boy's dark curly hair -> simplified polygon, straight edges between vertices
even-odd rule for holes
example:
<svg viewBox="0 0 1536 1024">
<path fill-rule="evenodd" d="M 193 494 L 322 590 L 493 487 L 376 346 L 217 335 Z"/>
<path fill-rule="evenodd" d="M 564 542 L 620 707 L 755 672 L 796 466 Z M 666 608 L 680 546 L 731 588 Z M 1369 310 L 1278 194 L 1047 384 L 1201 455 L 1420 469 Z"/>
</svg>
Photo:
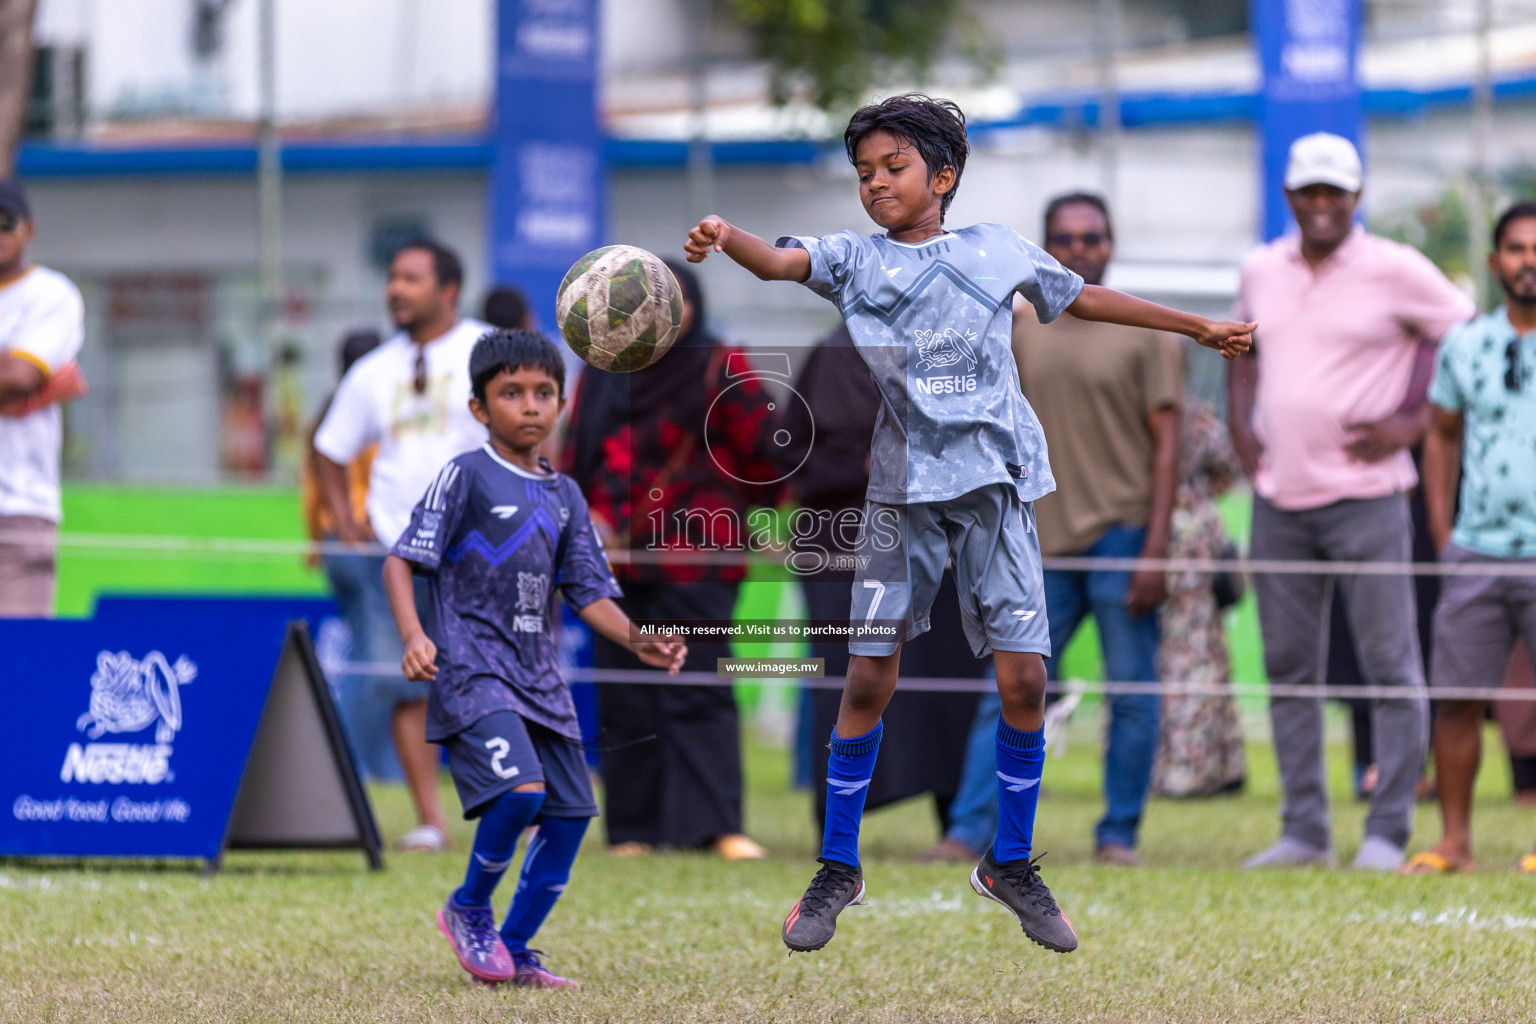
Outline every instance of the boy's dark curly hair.
<svg viewBox="0 0 1536 1024">
<path fill-rule="evenodd" d="M 484 404 L 489 383 L 503 370 L 512 373 L 525 367 L 543 370 L 556 382 L 558 395 L 564 397 L 565 367 L 559 351 L 544 335 L 530 329 L 498 329 L 486 333 L 478 339 L 470 355 L 469 366 L 473 396 Z"/>
<path fill-rule="evenodd" d="M 916 93 L 907 93 L 862 107 L 854 113 L 845 132 L 844 141 L 850 163 L 856 162 L 857 146 L 870 135 L 883 129 L 916 148 L 926 164 L 929 181 L 946 166 L 955 169 L 955 185 L 941 198 L 941 220 L 956 193 L 969 151 L 965 115 L 955 102 Z"/>
</svg>

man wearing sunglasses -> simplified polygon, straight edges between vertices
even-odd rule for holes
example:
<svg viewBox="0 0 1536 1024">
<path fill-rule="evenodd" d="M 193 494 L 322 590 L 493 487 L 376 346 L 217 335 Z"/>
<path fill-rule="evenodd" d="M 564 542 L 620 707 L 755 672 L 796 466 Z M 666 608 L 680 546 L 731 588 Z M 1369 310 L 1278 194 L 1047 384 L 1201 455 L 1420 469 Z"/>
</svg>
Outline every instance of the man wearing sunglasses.
<svg viewBox="0 0 1536 1024">
<path fill-rule="evenodd" d="M 1527 654 L 1536 657 L 1536 564 L 1536 201 L 1513 204 L 1497 221 L 1489 264 L 1506 297 L 1506 305 L 1451 333 L 1441 347 L 1429 395 L 1433 421 L 1424 446 L 1424 483 L 1430 530 L 1444 564 L 1484 570 L 1477 574 L 1446 576 L 1436 611 L 1430 686 L 1496 688 L 1503 682 L 1516 641 L 1523 640 Z M 1433 743 L 1444 836 L 1435 846 L 1412 857 L 1403 873 L 1428 874 L 1470 870 L 1473 864 L 1470 824 L 1473 787 L 1480 760 L 1485 701 L 1441 700 L 1437 705 Z M 1536 854 L 1525 855 L 1520 870 L 1536 874 Z M 1496 575 L 1504 566 L 1527 575 Z M 1460 504 L 1455 502 L 1460 475 Z"/>
<path fill-rule="evenodd" d="M 1015 308 L 1013 348 L 1023 390 L 1051 441 L 1050 462 L 1058 490 L 1035 505 L 1042 556 L 1166 558 L 1178 474 L 1178 448 L 1183 397 L 1183 352 L 1179 337 L 1144 329 L 1079 320 L 1066 313 L 1048 328 Z M 1074 572 L 1046 571 L 1045 592 L 1052 637 L 1052 673 L 1077 629 L 1090 614 L 1097 625 L 1107 681 L 1150 683 L 1155 680 L 1158 642 L 1157 611 L 1168 595 L 1164 572 Z M 1123 693 L 1106 697 L 1110 714 L 1103 778 L 1106 811 L 1095 827 L 1095 856 L 1099 862 L 1126 867 L 1140 864 L 1135 850 L 1158 745 L 1161 701 L 1156 693 Z M 1049 201 L 1043 219 L 1044 249 L 1090 284 L 1102 284 L 1115 250 L 1110 212 L 1100 196 L 1076 192 Z"/>
<path fill-rule="evenodd" d="M 1177 479 L 1183 373 L 1182 347 L 1178 337 L 1144 329 L 1090 322 L 1065 314 L 1043 328 L 1030 308 L 1015 305 L 1012 347 L 1024 393 L 1050 439 L 1049 461 L 1058 488 L 1034 506 L 1041 553 L 1046 556 L 1166 558 Z M 1045 572 L 1044 587 L 1053 651 L 1062 652 L 1087 616 L 1092 615 L 1098 627 L 1107 680 L 1150 683 L 1156 676 L 1158 633 L 1156 612 L 1168 595 L 1163 572 Z M 1095 827 L 1095 855 L 1098 862 L 1130 867 L 1141 863 L 1135 849 L 1159 740 L 1161 701 L 1156 692 L 1117 694 L 1108 698 L 1111 717 L 1104 772 L 1105 814 Z M 944 838 L 924 858 L 931 860 L 970 860 L 984 851 L 995 829 L 997 792 L 992 740 L 1001 703 L 993 693 L 980 701 L 960 785 Z M 1101 196 L 1074 192 L 1051 200 L 1044 213 L 1044 249 L 1091 285 L 1102 284 L 1114 250 L 1110 213 Z M 1058 658 L 1047 664 L 1054 678 Z"/>
<path fill-rule="evenodd" d="M 25 194 L 17 182 L 0 180 L 0 617 L 47 617 L 52 615 L 55 583 L 57 524 L 62 519 L 59 482 L 62 434 L 61 402 L 84 391 L 73 362 L 83 341 L 83 303 L 77 287 L 59 272 L 27 263 L 27 251 L 35 236 L 35 228 Z"/>
<path fill-rule="evenodd" d="M 1255 489 L 1250 555 L 1261 560 L 1407 563 L 1411 560 L 1412 534 L 1408 493 L 1418 481 L 1409 449 L 1422 439 L 1428 418 L 1424 398 L 1433 364 L 1425 355 L 1454 327 L 1471 318 L 1473 305 L 1426 257 L 1410 247 L 1370 234 L 1354 222 L 1364 177 L 1356 146 L 1338 135 L 1316 133 L 1297 139 L 1290 149 L 1284 184 L 1298 230 L 1260 248 L 1243 263 L 1236 309 L 1262 324 L 1252 353 L 1233 362 L 1228 376 L 1229 426 L 1235 449 Z M 1318 697 L 1276 696 L 1270 700 L 1271 725 L 1283 792 L 1281 839 L 1245 862 L 1251 868 L 1330 864 L 1335 861 L 1324 752 L 1323 678 L 1334 589 L 1341 591 L 1360 669 L 1370 686 L 1394 688 L 1402 696 L 1370 702 L 1377 780 L 1354 868 L 1391 871 L 1403 862 L 1428 741 L 1428 719 L 1413 579 L 1408 575 L 1346 572 L 1339 574 L 1257 573 L 1254 580 L 1268 680 L 1284 687 L 1319 686 Z"/>
<path fill-rule="evenodd" d="M 476 341 L 491 328 L 480 321 L 457 316 L 463 273 L 458 255 L 435 240 L 421 239 L 403 245 L 391 262 L 386 292 L 387 307 L 397 331 L 345 373 L 314 439 L 316 481 L 335 522 L 338 540 L 358 547 L 355 590 L 344 596 L 363 607 L 345 609 L 348 621 L 369 623 L 369 628 L 353 638 L 352 661 L 398 665 L 404 655 L 382 583 L 383 551 L 406 529 L 413 509 L 444 464 L 455 456 L 485 444 L 488 434 L 470 412 L 469 355 Z M 402 848 L 436 851 L 446 848 L 446 828 L 437 791 L 438 749 L 425 741 L 427 685 L 406 681 L 398 669 L 372 678 L 373 698 L 390 708 L 392 739 L 418 814 L 418 826 L 402 839 Z M 359 522 L 353 513 L 346 467 L 373 443 L 379 446 L 370 470 L 366 520 Z"/>
</svg>

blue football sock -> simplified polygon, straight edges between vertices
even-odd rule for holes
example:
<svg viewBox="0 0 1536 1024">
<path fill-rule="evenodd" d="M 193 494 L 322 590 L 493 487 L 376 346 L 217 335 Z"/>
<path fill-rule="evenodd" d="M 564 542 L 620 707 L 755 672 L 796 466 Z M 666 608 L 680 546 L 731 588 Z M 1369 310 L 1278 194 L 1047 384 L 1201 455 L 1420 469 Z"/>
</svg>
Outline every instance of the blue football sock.
<svg viewBox="0 0 1536 1024">
<path fill-rule="evenodd" d="M 526 850 L 517 889 L 501 929 L 503 943 L 509 951 L 525 950 L 565 889 L 574 862 L 590 819 L 544 816 L 536 835 Z"/>
<path fill-rule="evenodd" d="M 827 790 L 822 858 L 859 866 L 858 843 L 862 814 L 883 731 L 883 721 L 864 736 L 847 739 L 838 737 L 834 728 L 830 743 L 831 752 L 828 763 Z"/>
<path fill-rule="evenodd" d="M 480 817 L 464 883 L 455 897 L 458 903 L 467 906 L 488 906 L 493 891 L 513 859 L 520 834 L 534 819 L 543 803 L 545 793 L 528 791 L 507 791 L 490 803 Z"/>
<path fill-rule="evenodd" d="M 1033 830 L 1043 769 L 1045 744 L 1043 728 L 1028 733 L 1014 728 L 999 718 L 996 743 L 999 802 L 998 829 L 992 851 L 994 860 L 1003 863 L 1029 857 L 1031 853 Z"/>
</svg>

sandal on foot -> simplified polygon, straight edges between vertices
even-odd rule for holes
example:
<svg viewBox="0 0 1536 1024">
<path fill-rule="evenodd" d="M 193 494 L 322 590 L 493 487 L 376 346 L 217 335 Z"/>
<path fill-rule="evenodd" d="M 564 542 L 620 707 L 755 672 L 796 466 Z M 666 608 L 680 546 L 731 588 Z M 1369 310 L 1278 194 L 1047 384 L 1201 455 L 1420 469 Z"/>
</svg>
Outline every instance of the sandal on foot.
<svg viewBox="0 0 1536 1024">
<path fill-rule="evenodd" d="M 1399 870 L 1398 874 L 1409 875 L 1433 875 L 1454 873 L 1460 870 L 1459 866 L 1455 865 L 1442 855 L 1433 851 L 1424 851 L 1412 856 Z"/>
</svg>

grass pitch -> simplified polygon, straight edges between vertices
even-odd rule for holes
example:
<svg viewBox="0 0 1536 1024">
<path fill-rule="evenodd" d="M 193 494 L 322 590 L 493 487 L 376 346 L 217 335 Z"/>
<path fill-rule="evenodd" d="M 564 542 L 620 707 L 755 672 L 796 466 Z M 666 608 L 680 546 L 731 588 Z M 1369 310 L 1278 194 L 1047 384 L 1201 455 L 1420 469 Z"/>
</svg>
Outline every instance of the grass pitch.
<svg viewBox="0 0 1536 1024">
<path fill-rule="evenodd" d="M 1512 864 L 1536 839 L 1536 815 L 1511 806 L 1506 773 L 1492 756 L 1477 811 L 1480 872 L 1461 876 L 1407 879 L 1333 871 L 1242 873 L 1232 866 L 1277 834 L 1272 753 L 1254 746 L 1249 795 L 1212 801 L 1152 803 L 1145 830 L 1146 869 L 1131 871 L 1092 865 L 1090 831 L 1100 807 L 1091 720 L 1066 758 L 1048 761 L 1038 836 L 1046 876 L 1083 938 L 1076 954 L 1053 955 L 1025 941 L 1009 914 L 969 892 L 966 867 L 919 867 L 909 862 L 938 834 L 928 804 L 917 800 L 870 815 L 864 845 L 871 904 L 844 912 L 835 941 L 819 953 L 789 957 L 778 939 L 778 923 L 811 876 L 816 845 L 804 795 L 787 788 L 783 753 L 752 748 L 748 827 L 774 854 L 765 863 L 727 864 L 694 852 L 631 860 L 608 858 L 595 828 L 564 899 L 539 937 L 553 968 L 583 981 L 580 993 L 489 990 L 469 985 L 431 921 L 436 908 L 459 877 L 471 830 L 458 827 L 452 856 L 392 855 L 385 873 L 367 873 L 358 854 L 236 853 L 213 879 L 181 867 L 0 863 L 0 1021 L 787 1021 L 1031 1021 L 1527 1021 L 1536 1019 L 1536 986 L 1529 969 L 1536 932 L 1536 879 L 1516 875 Z M 1335 786 L 1339 853 L 1346 859 L 1357 845 L 1363 808 L 1347 800 L 1341 776 Z M 387 836 L 398 837 L 411 824 L 402 790 L 376 788 L 375 807 Z M 1421 805 L 1415 850 L 1439 833 L 1433 805 Z"/>
</svg>

